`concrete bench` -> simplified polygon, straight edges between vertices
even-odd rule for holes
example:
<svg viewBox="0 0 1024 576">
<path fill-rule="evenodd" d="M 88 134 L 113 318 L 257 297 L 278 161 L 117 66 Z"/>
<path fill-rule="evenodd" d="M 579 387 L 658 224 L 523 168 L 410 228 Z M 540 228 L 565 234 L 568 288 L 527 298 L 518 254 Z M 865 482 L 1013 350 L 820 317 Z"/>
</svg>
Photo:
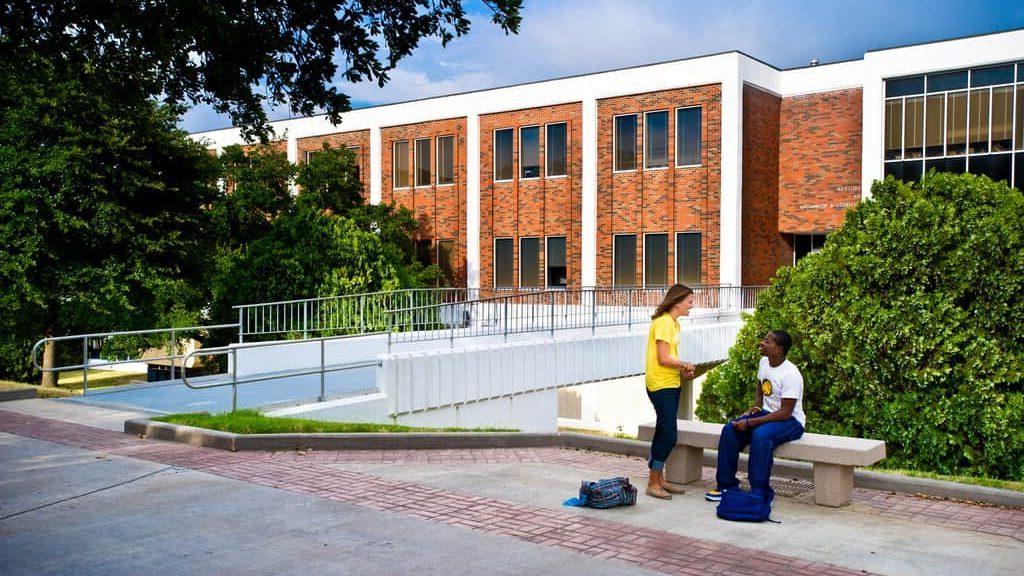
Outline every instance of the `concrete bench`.
<svg viewBox="0 0 1024 576">
<path fill-rule="evenodd" d="M 834 507 L 844 506 L 850 503 L 852 496 L 854 467 L 874 464 L 885 457 L 885 441 L 838 436 L 805 433 L 800 439 L 780 446 L 775 451 L 776 457 L 812 462 L 813 468 L 816 504 Z M 717 449 L 722 425 L 689 420 L 677 420 L 678 437 L 677 444 L 666 464 L 666 479 L 672 483 L 686 484 L 701 479 L 703 449 Z M 655 422 L 639 426 L 639 439 L 648 441 L 653 437 Z"/>
</svg>

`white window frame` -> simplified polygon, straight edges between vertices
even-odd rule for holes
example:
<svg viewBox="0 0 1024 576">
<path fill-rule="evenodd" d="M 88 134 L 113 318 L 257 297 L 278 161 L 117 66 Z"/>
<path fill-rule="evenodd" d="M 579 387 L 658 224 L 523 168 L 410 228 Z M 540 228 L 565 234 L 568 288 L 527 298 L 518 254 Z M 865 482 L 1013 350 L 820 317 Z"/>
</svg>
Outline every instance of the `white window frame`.
<svg viewBox="0 0 1024 576">
<path fill-rule="evenodd" d="M 434 178 L 433 171 L 431 174 L 428 183 L 424 184 L 419 183 L 419 170 L 420 166 L 418 160 L 418 144 L 424 141 L 431 145 L 432 138 L 427 138 L 417 138 L 413 140 L 413 186 L 416 188 L 428 188 L 432 186 Z M 428 167 L 432 168 L 434 163 L 432 159 L 428 157 Z M 428 155 L 433 154 L 434 150 L 429 150 Z"/>
<path fill-rule="evenodd" d="M 523 268 L 522 263 L 523 257 L 522 242 L 526 239 L 536 239 L 540 241 L 544 241 L 544 237 L 529 235 L 527 236 L 520 236 L 518 239 L 518 254 L 517 279 L 517 286 L 521 289 L 525 288 L 532 289 L 542 289 L 546 286 L 543 280 L 538 286 L 524 286 L 522 279 L 522 272 Z M 538 258 L 540 255 L 540 250 L 538 250 Z M 546 261 L 542 264 L 546 265 Z"/>
<path fill-rule="evenodd" d="M 558 121 L 544 124 L 544 143 L 542 156 L 544 163 L 544 177 L 548 179 L 557 179 L 568 178 L 569 174 L 569 169 L 570 141 L 567 121 Z M 549 170 L 547 154 L 548 150 L 548 127 L 555 125 L 564 125 L 566 128 L 565 132 L 566 136 L 565 141 L 565 161 L 566 173 L 559 175 L 550 175 L 548 172 Z"/>
<path fill-rule="evenodd" d="M 515 136 L 516 131 L 515 127 L 507 127 L 494 129 L 492 135 L 492 182 L 513 182 L 518 174 L 515 159 L 515 151 L 516 147 Z M 511 131 L 513 136 L 512 149 L 513 154 L 512 159 L 512 178 L 508 179 L 499 179 L 497 176 L 497 156 L 496 152 L 497 132 L 506 130 Z"/>
<path fill-rule="evenodd" d="M 670 109 L 659 109 L 644 112 L 643 142 L 642 146 L 643 154 L 643 171 L 649 171 L 666 170 L 670 168 L 672 164 L 668 159 L 670 137 L 669 132 L 670 121 L 669 117 Z M 666 114 L 666 164 L 662 167 L 647 167 L 646 145 L 648 137 L 647 120 L 647 115 L 663 112 Z"/>
<path fill-rule="evenodd" d="M 632 236 L 635 240 L 638 234 L 634 233 L 619 233 L 617 234 L 612 234 L 612 271 L 611 282 L 613 287 L 620 286 L 615 283 L 616 271 L 616 259 L 615 238 L 621 236 Z M 635 283 L 628 285 L 624 285 L 624 287 L 637 287 Z M 634 283 L 635 281 L 635 267 L 634 269 Z M 635 266 L 635 253 L 634 255 L 634 268 Z"/>
<path fill-rule="evenodd" d="M 455 139 L 454 135 L 444 135 L 435 137 L 435 146 L 436 150 L 435 157 L 436 161 L 434 182 L 436 182 L 436 186 L 441 187 L 454 186 L 457 180 L 456 175 L 456 167 L 457 165 L 455 157 L 456 156 Z M 439 141 L 447 138 L 452 140 L 452 182 L 446 183 L 440 183 L 440 157 L 440 148 Z"/>
<path fill-rule="evenodd" d="M 812 245 L 812 249 L 806 254 L 809 255 L 821 250 L 821 248 L 817 249 L 818 250 L 813 249 L 813 237 L 816 236 L 822 236 L 825 240 L 822 242 L 827 241 L 828 232 L 816 232 L 812 233 L 793 233 L 793 265 L 795 266 L 797 262 L 796 237 L 800 236 L 805 237 L 812 237 L 811 243 Z"/>
<path fill-rule="evenodd" d="M 670 249 L 669 242 L 671 238 L 671 232 L 644 232 L 643 235 L 642 258 L 642 287 L 647 288 L 646 267 L 647 256 L 646 251 L 646 240 L 649 235 L 657 235 L 666 236 L 666 256 L 668 256 L 668 250 Z M 667 280 L 671 274 L 666 274 L 666 278 Z M 673 272 L 670 276 L 674 276 Z"/>
<path fill-rule="evenodd" d="M 548 241 L 554 238 L 561 238 L 565 239 L 565 254 L 567 277 L 567 281 L 569 268 L 568 264 L 569 258 L 569 254 L 568 235 L 553 235 L 543 237 L 544 243 L 544 281 L 543 286 L 549 290 L 564 290 L 568 288 L 568 281 L 566 286 L 552 285 L 548 283 L 548 276 L 547 274 L 549 266 Z"/>
<path fill-rule="evenodd" d="M 305 153 L 305 163 L 307 164 L 309 163 L 312 156 L 317 153 L 321 151 L 322 150 L 306 150 Z"/>
<path fill-rule="evenodd" d="M 701 143 L 699 158 L 702 159 L 704 150 L 703 143 L 703 127 L 705 119 L 702 105 L 695 105 L 693 106 L 682 106 L 674 109 L 674 120 L 676 124 L 675 129 L 675 168 L 690 168 L 703 166 L 702 160 L 696 164 L 679 164 L 680 153 L 679 146 L 679 134 L 680 132 L 678 120 L 680 110 L 693 109 L 700 109 L 700 123 L 698 127 Z"/>
<path fill-rule="evenodd" d="M 636 172 L 640 164 L 637 160 L 638 157 L 635 140 L 635 132 L 633 137 L 634 155 L 634 167 L 629 169 L 617 169 L 617 118 L 631 116 L 636 120 L 639 113 L 629 113 L 624 114 L 613 115 L 612 120 L 612 161 L 613 173 L 629 173 Z M 639 127 L 638 120 L 635 124 L 635 129 Z"/>
<path fill-rule="evenodd" d="M 392 152 L 392 190 L 400 190 L 411 189 L 414 181 L 413 174 L 411 174 L 413 162 L 410 162 L 409 171 L 410 171 L 409 178 L 409 184 L 405 186 L 396 186 L 397 176 L 397 160 L 398 156 L 396 151 L 398 143 L 405 143 L 408 145 L 410 141 L 407 138 L 402 140 L 397 140 L 393 141 Z"/>
<path fill-rule="evenodd" d="M 700 238 L 700 248 L 699 255 L 700 259 L 699 276 L 703 277 L 703 254 L 704 244 L 703 232 L 696 230 L 685 230 L 673 232 L 675 243 L 673 247 L 674 253 L 672 274 L 673 276 L 673 283 L 681 283 L 682 281 L 679 277 L 678 271 L 679 265 L 679 237 L 685 234 L 697 234 Z"/>
<path fill-rule="evenodd" d="M 543 158 L 541 142 L 541 131 L 542 125 L 538 124 L 533 124 L 518 127 L 518 147 L 519 169 L 515 175 L 522 181 L 529 181 L 538 180 L 542 178 L 544 170 L 542 162 Z M 523 139 L 522 134 L 524 129 L 536 128 L 538 132 L 537 138 L 538 150 L 537 167 L 538 165 L 538 176 L 534 177 L 524 177 L 521 172 L 524 166 L 523 157 Z"/>
<path fill-rule="evenodd" d="M 509 236 L 493 237 L 492 244 L 492 285 L 495 290 L 506 289 L 513 289 L 517 286 L 499 286 L 497 283 L 497 242 L 500 240 L 511 240 L 513 247 L 513 267 L 518 268 L 515 266 L 516 258 L 516 241 L 515 237 Z"/>
</svg>

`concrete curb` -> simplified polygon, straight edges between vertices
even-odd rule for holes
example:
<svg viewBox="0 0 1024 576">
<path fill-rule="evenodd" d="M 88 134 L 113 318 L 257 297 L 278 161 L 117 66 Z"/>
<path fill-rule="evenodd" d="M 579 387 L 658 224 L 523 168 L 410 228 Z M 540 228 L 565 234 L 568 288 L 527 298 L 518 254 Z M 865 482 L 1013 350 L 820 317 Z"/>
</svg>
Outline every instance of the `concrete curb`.
<svg viewBox="0 0 1024 576">
<path fill-rule="evenodd" d="M 565 447 L 638 457 L 647 457 L 650 447 L 649 442 L 634 440 L 600 437 L 577 433 L 437 433 L 415 434 L 238 434 L 179 425 L 141 418 L 125 421 L 124 432 L 150 438 L 180 442 L 190 445 L 236 451 L 257 450 L 261 451 L 310 449 L 323 450 L 383 450 Z M 856 469 L 854 479 L 855 487 L 885 491 L 916 494 L 1024 508 L 1024 492 L 1007 490 Z M 773 468 L 773 477 L 813 480 L 813 466 L 809 463 L 776 458 Z M 703 465 L 713 467 L 717 466 L 717 452 L 705 449 Z M 746 470 L 747 454 L 740 454 L 739 470 Z"/>
<path fill-rule="evenodd" d="M 27 399 L 33 399 L 37 398 L 37 391 L 33 388 L 27 388 L 25 389 L 16 389 L 0 391 L 0 402 Z"/>
</svg>

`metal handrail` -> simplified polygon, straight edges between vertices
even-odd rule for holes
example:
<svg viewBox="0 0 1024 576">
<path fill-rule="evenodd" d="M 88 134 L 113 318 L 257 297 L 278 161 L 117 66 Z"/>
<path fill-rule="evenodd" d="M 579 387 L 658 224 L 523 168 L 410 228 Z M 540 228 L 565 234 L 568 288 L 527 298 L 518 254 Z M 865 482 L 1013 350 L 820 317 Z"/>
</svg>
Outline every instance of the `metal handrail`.
<svg viewBox="0 0 1024 576">
<path fill-rule="evenodd" d="M 111 337 L 167 333 L 171 336 L 170 354 L 166 356 L 149 357 L 145 360 L 171 360 L 171 377 L 173 381 L 175 372 L 174 359 L 183 359 L 181 364 L 183 375 L 185 371 L 185 365 L 184 356 L 175 353 L 177 345 L 176 335 L 183 332 L 206 331 L 229 328 L 239 328 L 237 323 L 212 325 L 124 331 L 116 331 L 73 335 L 43 338 L 36 342 L 32 348 L 30 356 L 33 366 L 42 372 L 61 372 L 67 370 L 83 369 L 83 395 L 88 394 L 88 345 L 90 340 L 97 339 L 103 339 Z M 83 364 L 57 366 L 48 368 L 41 366 L 38 361 L 38 352 L 41 346 L 49 342 L 59 342 L 82 339 Z M 140 359 L 105 361 L 106 366 L 135 363 Z"/>
<path fill-rule="evenodd" d="M 193 384 L 186 373 L 182 373 L 182 383 L 191 389 L 196 390 L 226 386 L 232 386 L 232 412 L 237 410 L 237 385 L 303 375 L 320 374 L 320 393 L 318 401 L 325 402 L 325 374 L 333 372 L 381 365 L 381 361 L 377 359 L 364 361 L 334 364 L 325 364 L 325 342 L 383 333 L 378 332 L 368 334 L 346 335 L 286 341 L 247 343 L 206 349 L 197 349 L 185 355 L 183 363 L 194 356 L 207 356 L 232 355 L 231 380 L 209 384 Z M 320 368 L 303 368 L 276 372 L 261 376 L 239 379 L 237 375 L 238 351 L 264 347 L 276 347 L 301 344 L 307 345 L 312 342 L 320 342 Z"/>
<path fill-rule="evenodd" d="M 436 287 L 432 288 L 412 288 L 392 290 L 387 290 L 330 296 L 287 300 L 268 302 L 250 303 L 231 306 L 234 309 L 283 304 L 292 304 L 308 302 L 331 300 L 346 298 L 352 298 L 364 296 L 373 296 L 385 294 L 399 294 L 411 292 L 447 292 L 473 290 L 479 290 L 461 287 Z"/>
</svg>

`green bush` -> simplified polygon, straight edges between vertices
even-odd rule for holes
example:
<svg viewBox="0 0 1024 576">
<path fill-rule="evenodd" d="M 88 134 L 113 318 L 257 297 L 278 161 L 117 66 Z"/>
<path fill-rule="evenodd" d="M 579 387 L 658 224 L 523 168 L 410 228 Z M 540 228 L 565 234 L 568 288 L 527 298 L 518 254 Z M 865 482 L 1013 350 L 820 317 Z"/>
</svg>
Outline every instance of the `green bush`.
<svg viewBox="0 0 1024 576">
<path fill-rule="evenodd" d="M 697 414 L 706 421 L 722 421 L 748 407 L 754 396 L 759 338 L 770 329 L 788 330 L 795 339 L 789 358 L 802 369 L 805 380 L 804 404 L 810 432 L 884 439 L 887 443 L 886 466 L 956 474 L 984 475 L 1013 480 L 1024 480 L 1024 197 L 1019 190 L 972 175 L 932 174 L 912 187 L 889 178 L 872 186 L 872 197 L 847 213 L 845 224 L 829 237 L 822 251 L 803 258 L 796 267 L 781 269 L 741 332 L 726 364 L 711 372 L 701 396 Z"/>
</svg>

